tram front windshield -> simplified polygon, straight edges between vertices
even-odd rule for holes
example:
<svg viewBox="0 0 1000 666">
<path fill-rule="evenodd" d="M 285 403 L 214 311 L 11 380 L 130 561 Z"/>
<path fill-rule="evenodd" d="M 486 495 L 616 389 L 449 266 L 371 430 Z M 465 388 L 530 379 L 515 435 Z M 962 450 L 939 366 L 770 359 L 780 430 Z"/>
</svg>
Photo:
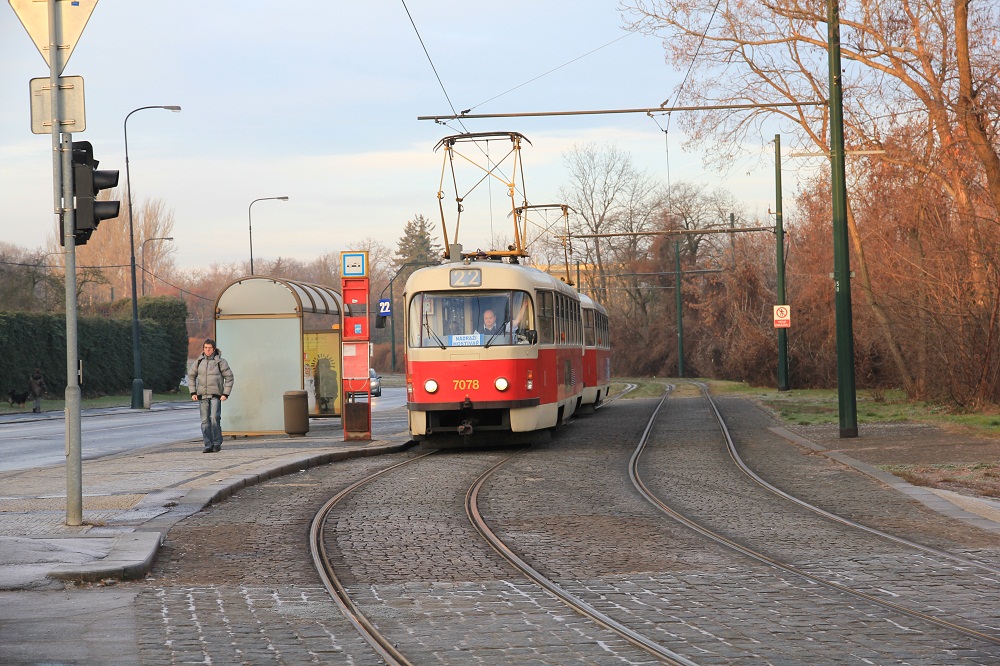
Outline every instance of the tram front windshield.
<svg viewBox="0 0 1000 666">
<path fill-rule="evenodd" d="M 529 294 L 521 291 L 483 291 L 474 293 L 434 292 L 418 293 L 411 299 L 408 322 L 408 344 L 412 347 L 437 347 L 441 348 L 477 346 L 485 347 L 501 345 L 530 344 L 534 339 L 534 314 Z"/>
</svg>

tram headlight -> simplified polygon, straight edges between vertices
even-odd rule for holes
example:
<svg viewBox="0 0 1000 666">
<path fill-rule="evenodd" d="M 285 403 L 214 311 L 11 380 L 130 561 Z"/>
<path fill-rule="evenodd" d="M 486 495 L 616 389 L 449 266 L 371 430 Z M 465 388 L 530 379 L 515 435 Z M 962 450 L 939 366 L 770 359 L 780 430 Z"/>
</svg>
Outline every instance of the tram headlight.
<svg viewBox="0 0 1000 666">
<path fill-rule="evenodd" d="M 426 392 L 431 394 L 436 393 L 439 387 L 437 382 L 432 379 L 427 379 L 424 384 L 424 388 Z"/>
<path fill-rule="evenodd" d="M 507 390 L 509 387 L 509 383 L 507 379 L 503 377 L 498 377 L 495 381 L 495 387 L 497 390 L 502 392 Z"/>
</svg>

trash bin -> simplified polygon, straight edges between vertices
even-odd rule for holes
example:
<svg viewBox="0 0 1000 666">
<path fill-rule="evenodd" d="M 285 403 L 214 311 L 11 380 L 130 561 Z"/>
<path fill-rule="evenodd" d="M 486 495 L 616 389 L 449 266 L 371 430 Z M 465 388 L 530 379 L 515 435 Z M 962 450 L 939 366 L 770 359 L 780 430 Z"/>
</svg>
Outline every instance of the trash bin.
<svg viewBox="0 0 1000 666">
<path fill-rule="evenodd" d="M 347 401 L 343 406 L 343 422 L 345 431 L 364 433 L 368 432 L 370 427 L 370 404 L 366 401 Z"/>
<path fill-rule="evenodd" d="M 284 418 L 284 430 L 290 436 L 303 436 L 309 431 L 308 414 L 308 395 L 306 391 L 298 390 L 296 391 L 288 391 L 283 394 Z"/>
<path fill-rule="evenodd" d="M 143 389 L 143 408 L 147 409 L 151 409 L 153 391 L 150 389 Z"/>
</svg>

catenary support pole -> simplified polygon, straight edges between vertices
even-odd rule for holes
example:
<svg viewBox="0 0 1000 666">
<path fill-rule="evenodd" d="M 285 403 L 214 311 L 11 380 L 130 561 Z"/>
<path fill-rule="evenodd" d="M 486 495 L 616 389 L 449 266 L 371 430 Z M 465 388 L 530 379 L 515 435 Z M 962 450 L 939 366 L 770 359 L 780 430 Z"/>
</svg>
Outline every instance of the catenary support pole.
<svg viewBox="0 0 1000 666">
<path fill-rule="evenodd" d="M 776 192 L 775 215 L 777 294 L 777 305 L 787 305 L 785 287 L 784 233 L 783 228 L 780 136 L 776 134 L 774 139 L 775 145 L 775 174 Z M 778 348 L 777 387 L 778 391 L 790 391 L 788 376 L 787 345 L 787 328 L 778 328 Z"/>
<path fill-rule="evenodd" d="M 675 296 L 677 328 L 678 377 L 684 378 L 684 358 L 683 335 L 682 312 L 682 296 L 681 273 L 680 250 L 680 241 L 675 239 Z"/>
<path fill-rule="evenodd" d="M 840 438 L 852 438 L 858 436 L 855 382 L 850 267 L 847 222 L 847 207 L 840 37 L 838 0 L 828 0 L 830 144 L 833 227 L 834 276 L 839 416 Z"/>
</svg>

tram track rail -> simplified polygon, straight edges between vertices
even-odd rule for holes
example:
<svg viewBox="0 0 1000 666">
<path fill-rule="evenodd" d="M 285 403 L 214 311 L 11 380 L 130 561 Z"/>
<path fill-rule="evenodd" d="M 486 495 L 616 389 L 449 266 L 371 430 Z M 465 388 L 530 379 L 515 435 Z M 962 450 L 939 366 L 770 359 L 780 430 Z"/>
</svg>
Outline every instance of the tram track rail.
<svg viewBox="0 0 1000 666">
<path fill-rule="evenodd" d="M 808 503 L 772 485 L 758 475 L 743 461 L 738 452 L 724 420 L 715 403 L 711 398 L 705 385 L 700 383 L 693 383 L 700 388 L 712 407 L 724 436 L 730 456 L 741 472 L 753 480 L 757 484 L 773 493 L 810 511 L 837 523 L 860 530 L 881 538 L 928 554 L 955 562 L 963 566 L 976 568 L 991 573 L 1000 575 L 1000 568 L 983 562 L 935 548 L 891 534 L 845 518 Z"/>
<path fill-rule="evenodd" d="M 694 662 L 615 620 L 566 590 L 527 563 L 503 542 L 487 524 L 478 507 L 478 496 L 484 485 L 493 474 L 526 448 L 522 447 L 494 464 L 479 476 L 469 488 L 465 497 L 465 511 L 472 525 L 495 552 L 514 569 L 577 613 L 598 625 L 617 634 L 629 643 L 652 656 L 662 663 L 678 666 L 698 666 Z M 316 514 L 311 524 L 309 540 L 312 560 L 325 588 L 337 606 L 359 634 L 385 663 L 394 666 L 410 666 L 411 662 L 397 647 L 359 608 L 333 568 L 326 546 L 325 528 L 328 516 L 339 503 L 357 490 L 383 476 L 435 454 L 436 449 L 378 471 L 348 486 L 327 501 Z M 619 398 L 635 389 L 637 385 L 628 383 L 621 392 L 608 399 L 604 404 Z"/>
<path fill-rule="evenodd" d="M 694 655 L 681 654 L 673 644 L 665 645 L 645 628 L 609 609 L 610 615 L 596 607 L 604 602 L 603 598 L 590 599 L 587 591 L 571 592 L 562 581 L 557 582 L 546 573 L 546 559 L 527 558 L 498 535 L 504 531 L 489 525 L 479 506 L 490 481 L 511 462 L 523 459 L 525 447 L 497 460 L 494 455 L 484 472 L 470 469 L 464 499 L 465 517 L 492 552 L 544 595 L 606 632 L 611 632 L 629 645 L 661 663 L 695 666 Z M 714 530 L 675 511 L 652 492 L 639 474 L 639 461 L 668 397 L 675 387 L 668 384 L 663 397 L 653 410 L 628 461 L 628 480 L 651 505 L 686 529 L 755 561 L 874 607 L 986 643 L 1000 645 L 1000 637 L 960 623 L 946 613 L 933 614 L 866 592 L 782 560 L 781 555 L 769 555 Z M 375 622 L 366 617 L 334 570 L 327 548 L 329 534 L 324 535 L 326 520 L 337 504 L 369 483 L 441 452 L 432 450 L 381 470 L 348 486 L 327 501 L 314 518 L 309 532 L 313 562 L 328 592 L 344 616 L 385 664 L 413 664 L 390 636 L 383 635 Z M 995 568 L 876 530 L 815 507 L 768 484 L 741 460 L 721 413 L 704 385 L 697 384 L 712 408 L 710 418 L 717 420 L 729 455 L 745 475 L 780 498 L 817 514 L 824 520 L 833 521 L 845 527 L 859 529 L 873 537 L 885 538 L 895 544 L 947 559 L 963 568 L 975 566 L 980 570 L 995 573 Z M 462 497 L 460 487 L 454 499 Z M 396 625 L 390 633 L 400 631 Z M 720 449 L 719 456 L 727 455 Z"/>
<path fill-rule="evenodd" d="M 574 611 L 598 625 L 615 633 L 634 646 L 654 657 L 660 662 L 674 666 L 698 666 L 694 662 L 618 622 L 569 592 L 531 566 L 510 549 L 488 526 L 478 508 L 478 494 L 489 478 L 525 448 L 521 448 L 494 464 L 479 476 L 466 492 L 465 512 L 473 526 L 486 542 L 505 562 Z M 382 632 L 360 609 L 335 571 L 326 547 L 326 520 L 338 504 L 356 491 L 379 478 L 438 453 L 433 450 L 378 471 L 348 486 L 329 499 L 316 513 L 310 527 L 309 543 L 313 564 L 325 588 L 341 612 L 359 634 L 385 663 L 391 666 L 411 666 L 412 662 L 398 649 L 396 643 Z"/>
<path fill-rule="evenodd" d="M 411 662 L 396 647 L 395 643 L 383 634 L 372 621 L 361 612 L 333 568 L 325 544 L 325 530 L 327 518 L 336 505 L 360 488 L 375 480 L 400 468 L 432 455 L 436 451 L 430 451 L 414 458 L 408 459 L 378 471 L 348 486 L 327 501 L 316 514 L 310 526 L 309 540 L 311 555 L 314 566 L 330 596 L 343 614 L 359 634 L 388 666 L 412 666 Z"/>
<path fill-rule="evenodd" d="M 652 414 L 636 448 L 629 460 L 629 475 L 635 488 L 657 509 L 674 520 L 710 540 L 759 562 L 805 579 L 814 583 L 894 612 L 986 642 L 1000 645 L 1000 636 L 989 634 L 838 583 L 777 559 L 727 537 L 671 508 L 649 488 L 639 475 L 638 463 L 647 446 L 658 415 L 670 393 L 666 392 Z M 711 406 L 730 455 L 739 469 L 757 484 L 780 497 L 836 523 L 853 528 L 910 548 L 993 573 L 1000 573 L 995 567 L 904 539 L 838 516 L 790 495 L 766 482 L 749 468 L 739 456 L 723 417 L 703 384 L 694 383 L 702 390 L 703 396 Z"/>
<path fill-rule="evenodd" d="M 598 624 L 614 632 L 635 646 L 658 658 L 664 663 L 682 666 L 698 666 L 694 662 L 620 623 L 565 589 L 527 563 L 502 541 L 486 522 L 478 508 L 478 496 L 485 483 L 493 474 L 511 460 L 518 453 L 514 453 L 500 461 L 481 475 L 470 488 L 466 496 L 466 512 L 474 527 L 498 554 L 524 575 L 559 599 L 572 610 Z"/>
</svg>

